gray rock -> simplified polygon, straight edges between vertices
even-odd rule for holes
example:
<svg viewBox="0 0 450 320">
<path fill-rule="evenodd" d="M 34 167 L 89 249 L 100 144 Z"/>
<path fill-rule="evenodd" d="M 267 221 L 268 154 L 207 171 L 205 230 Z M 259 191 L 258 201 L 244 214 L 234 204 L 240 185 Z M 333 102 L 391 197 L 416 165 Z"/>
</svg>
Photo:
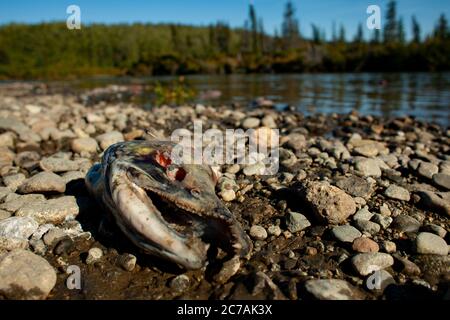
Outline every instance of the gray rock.
<svg viewBox="0 0 450 320">
<path fill-rule="evenodd" d="M 64 179 L 57 175 L 51 172 L 41 172 L 24 181 L 18 188 L 18 192 L 27 194 L 32 193 L 37 193 L 56 192 L 61 193 L 65 192 L 66 186 Z"/>
<path fill-rule="evenodd" d="M 399 186 L 395 185 L 391 185 L 384 191 L 385 196 L 390 197 L 388 198 L 404 201 L 409 201 L 410 199 L 410 195 L 409 191 Z"/>
<path fill-rule="evenodd" d="M 30 141 L 37 142 L 41 141 L 41 139 L 39 135 L 35 133 L 27 126 L 21 122 L 16 119 L 11 117 L 9 118 L 0 117 L 0 130 L 5 131 L 12 131 L 19 135 L 19 138 L 23 141 L 29 142 Z"/>
<path fill-rule="evenodd" d="M 370 220 L 373 216 L 374 214 L 369 211 L 367 206 L 364 207 L 356 212 L 357 213 L 353 216 L 353 220 Z"/>
<path fill-rule="evenodd" d="M 26 250 L 18 249 L 12 251 L 4 256 L 0 257 L 0 293 L 8 299 L 45 299 L 56 284 L 56 273 L 52 266 L 43 258 Z"/>
<path fill-rule="evenodd" d="M 360 158 L 356 160 L 355 165 L 355 169 L 360 172 L 365 176 L 380 177 L 382 173 L 378 163 L 375 159 L 365 158 Z"/>
<path fill-rule="evenodd" d="M 369 198 L 373 191 L 370 183 L 364 179 L 356 176 L 347 177 L 341 178 L 336 181 L 336 186 L 344 191 L 354 197 Z"/>
<path fill-rule="evenodd" d="M 75 171 L 79 169 L 79 164 L 75 161 L 63 158 L 55 157 L 46 157 L 48 158 L 43 158 L 39 163 L 41 169 L 45 171 L 55 172 L 59 173 L 60 172 Z"/>
<path fill-rule="evenodd" d="M 305 289 L 312 295 L 317 299 L 322 300 L 360 300 L 364 298 L 364 295 L 360 291 L 344 280 L 334 279 L 315 279 L 306 281 L 305 285 Z"/>
<path fill-rule="evenodd" d="M 0 221 L 0 236 L 2 237 L 9 238 L 28 239 L 37 229 L 39 225 L 34 219 L 27 217 L 11 217 Z"/>
<path fill-rule="evenodd" d="M 377 234 L 380 230 L 381 229 L 380 225 L 374 222 L 366 220 L 355 220 L 354 223 L 357 228 L 362 232 L 366 232 L 372 235 L 373 235 Z"/>
<path fill-rule="evenodd" d="M 339 224 L 344 222 L 347 218 L 355 213 L 356 209 L 356 205 L 353 198 L 337 187 L 328 185 L 328 184 L 320 182 L 311 182 L 306 188 L 301 191 L 301 195 L 304 199 L 311 207 L 313 212 L 318 218 L 331 224 Z"/>
<path fill-rule="evenodd" d="M 289 212 L 286 221 L 287 227 L 290 232 L 295 233 L 305 229 L 310 226 L 311 226 L 311 224 L 307 218 L 303 215 L 299 213 L 295 212 Z"/>
<path fill-rule="evenodd" d="M 88 254 L 86 258 L 86 264 L 92 264 L 98 261 L 102 258 L 103 254 L 103 253 L 102 249 L 94 247 L 94 248 L 89 249 Z"/>
<path fill-rule="evenodd" d="M 71 144 L 71 148 L 74 152 L 79 153 L 85 152 L 89 153 L 93 153 L 97 152 L 98 146 L 98 144 L 96 140 L 92 138 L 87 137 L 85 138 L 79 138 L 72 140 Z"/>
<path fill-rule="evenodd" d="M 419 174 L 419 175 L 428 179 L 432 179 L 433 175 L 437 173 L 438 173 L 439 169 L 438 166 L 432 163 L 422 161 L 424 162 L 420 162 L 419 167 L 418 165 L 417 171 Z"/>
<path fill-rule="evenodd" d="M 398 215 L 398 216 L 394 218 L 394 220 L 391 227 L 401 232 L 417 232 L 422 224 L 419 221 L 412 217 L 407 215 Z"/>
<path fill-rule="evenodd" d="M 41 224 L 48 223 L 57 224 L 61 223 L 66 219 L 75 217 L 79 212 L 79 208 L 76 201 L 75 197 L 71 196 L 64 196 L 59 198 L 47 200 L 23 206 L 16 212 L 16 216 L 21 216 L 23 217 L 28 216 L 33 218 Z"/>
<path fill-rule="evenodd" d="M 260 162 L 256 162 L 258 163 L 248 165 L 244 167 L 243 172 L 246 176 L 261 175 L 263 174 L 265 170 L 265 166 L 264 163 Z"/>
<path fill-rule="evenodd" d="M 418 234 L 415 240 L 415 244 L 417 253 L 422 254 L 448 255 L 448 246 L 445 240 L 438 236 L 434 234 L 426 232 L 422 232 Z"/>
<path fill-rule="evenodd" d="M 61 240 L 66 237 L 66 233 L 61 229 L 56 227 L 55 228 L 51 228 L 42 238 L 44 242 L 47 246 L 52 246 L 54 245 Z"/>
<path fill-rule="evenodd" d="M 22 196 L 16 195 L 11 200 L 7 200 L 2 204 L 0 204 L 0 209 L 13 213 L 25 205 L 31 205 L 34 203 L 40 202 L 44 200 L 46 200 L 45 199 L 44 195 L 40 194 L 30 194 L 28 195 L 20 195 Z"/>
<path fill-rule="evenodd" d="M 106 149 L 110 146 L 114 144 L 125 140 L 124 139 L 123 134 L 117 131 L 112 131 L 112 132 L 105 133 L 98 136 L 96 138 L 99 143 L 102 150 Z"/>
<path fill-rule="evenodd" d="M 257 240 L 263 240 L 267 238 L 267 233 L 265 229 L 262 226 L 254 225 L 250 228 L 250 232 L 249 233 L 251 237 Z"/>
<path fill-rule="evenodd" d="M 432 178 L 434 183 L 438 186 L 447 190 L 450 190 L 450 175 L 441 173 L 436 173 L 438 174 L 434 174 Z"/>
<path fill-rule="evenodd" d="M 33 151 L 24 151 L 19 153 L 18 153 L 14 159 L 14 163 L 19 167 L 23 168 L 27 170 L 31 169 L 38 165 L 40 159 L 40 155 L 37 152 Z"/>
<path fill-rule="evenodd" d="M 358 273 L 363 276 L 366 276 L 370 274 L 375 271 L 381 270 L 389 267 L 394 264 L 394 260 L 392 256 L 386 253 L 375 252 L 377 253 L 364 253 L 358 254 L 353 257 L 351 261 L 353 266 Z"/>
<path fill-rule="evenodd" d="M 6 186 L 12 191 L 16 191 L 19 186 L 26 180 L 26 176 L 23 174 L 21 173 L 18 173 L 9 175 L 3 177 L 3 181 Z"/>
<path fill-rule="evenodd" d="M 341 225 L 343 226 L 338 226 L 334 227 L 331 231 L 334 237 L 338 240 L 343 242 L 347 242 L 351 243 L 352 242 L 357 238 L 361 237 L 362 236 L 361 232 L 357 229 L 350 225 Z"/>
<path fill-rule="evenodd" d="M 391 224 L 393 222 L 393 218 L 389 217 L 391 216 L 387 216 L 380 214 L 375 214 L 373 218 L 373 221 L 378 224 L 384 229 L 388 228 Z"/>
</svg>

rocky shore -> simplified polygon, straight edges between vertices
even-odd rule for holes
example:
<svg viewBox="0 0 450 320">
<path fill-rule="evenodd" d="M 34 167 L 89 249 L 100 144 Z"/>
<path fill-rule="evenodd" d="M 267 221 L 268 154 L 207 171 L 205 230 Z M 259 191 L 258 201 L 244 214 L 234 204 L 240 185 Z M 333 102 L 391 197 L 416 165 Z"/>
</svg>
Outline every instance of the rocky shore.
<svg viewBox="0 0 450 320">
<path fill-rule="evenodd" d="M 0 89 L 0 297 L 8 299 L 347 299 L 450 299 L 449 217 L 450 213 L 450 129 L 408 118 L 383 119 L 356 113 L 306 116 L 289 109 L 279 112 L 269 107 L 244 108 L 237 106 L 160 106 L 149 111 L 127 103 L 98 101 L 94 104 L 84 104 L 85 99 L 74 94 L 37 94 L 33 86 L 5 87 Z M 127 241 L 114 226 L 102 223 L 104 213 L 86 191 L 83 177 L 107 147 L 116 142 L 146 138 L 148 128 L 160 136 L 169 136 L 175 128 L 191 129 L 195 120 L 202 121 L 204 129 L 253 128 L 262 134 L 269 128 L 280 128 L 280 171 L 274 176 L 259 176 L 257 165 L 223 165 L 216 192 L 241 223 L 253 242 L 254 249 L 249 260 L 232 260 L 217 266 L 212 258 L 206 269 L 186 272 L 153 257 L 143 254 Z M 81 274 L 81 289 L 67 289 L 68 266 L 79 266 Z"/>
</svg>

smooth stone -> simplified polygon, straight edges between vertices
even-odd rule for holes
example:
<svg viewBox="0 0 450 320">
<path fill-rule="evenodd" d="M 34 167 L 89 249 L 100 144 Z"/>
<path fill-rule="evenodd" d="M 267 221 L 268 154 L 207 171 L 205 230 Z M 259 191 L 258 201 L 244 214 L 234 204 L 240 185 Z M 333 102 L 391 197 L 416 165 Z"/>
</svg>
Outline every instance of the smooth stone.
<svg viewBox="0 0 450 320">
<path fill-rule="evenodd" d="M 421 225 L 419 221 L 412 217 L 407 215 L 399 215 L 393 219 L 392 228 L 393 228 L 401 232 L 411 232 L 413 233 L 418 231 Z"/>
<path fill-rule="evenodd" d="M 381 270 L 389 267 L 394 264 L 394 260 L 392 256 L 386 253 L 376 252 L 378 253 L 361 253 L 354 256 L 351 261 L 353 266 L 359 275 L 366 276 L 370 274 L 375 271 Z"/>
<path fill-rule="evenodd" d="M 269 235 L 273 235 L 277 237 L 280 236 L 282 231 L 280 227 L 276 225 L 272 225 L 267 228 L 267 231 Z"/>
<path fill-rule="evenodd" d="M 356 220 L 355 219 L 354 224 L 361 232 L 366 232 L 372 235 L 373 235 L 377 234 L 380 230 L 381 229 L 380 225 L 374 222 L 366 220 Z"/>
<path fill-rule="evenodd" d="M 20 173 L 18 173 L 9 175 L 3 177 L 3 182 L 12 192 L 16 191 L 19 186 L 26 180 L 26 176 L 24 174 Z"/>
<path fill-rule="evenodd" d="M 263 240 L 267 238 L 267 233 L 265 229 L 262 226 L 254 225 L 250 228 L 250 232 L 249 232 L 251 237 L 256 240 Z"/>
<path fill-rule="evenodd" d="M 236 194 L 234 190 L 230 189 L 224 189 L 226 190 L 222 190 L 220 193 L 221 198 L 226 202 L 230 202 L 236 199 Z"/>
<path fill-rule="evenodd" d="M 251 129 L 259 127 L 260 123 L 260 119 L 254 117 L 250 117 L 245 119 L 244 120 L 242 123 L 242 127 L 245 129 Z"/>
<path fill-rule="evenodd" d="M 331 231 L 334 237 L 338 240 L 342 242 L 347 242 L 351 243 L 352 242 L 357 238 L 361 237 L 362 235 L 360 231 L 354 227 L 350 225 L 341 225 L 343 226 L 338 226 L 334 227 Z"/>
<path fill-rule="evenodd" d="M 340 189 L 334 186 L 328 185 L 326 183 L 318 182 L 312 182 L 305 188 L 307 189 L 301 191 L 301 195 L 310 206 L 314 214 L 322 221 L 332 224 L 339 224 L 345 222 L 347 218 L 355 213 L 356 209 L 356 205 L 353 198 Z"/>
<path fill-rule="evenodd" d="M 438 186 L 447 190 L 450 190 L 450 175 L 441 173 L 436 173 L 438 174 L 434 174 L 432 178 L 434 183 Z"/>
<path fill-rule="evenodd" d="M 378 224 L 384 229 L 386 229 L 390 226 L 394 219 L 389 216 L 387 216 L 380 214 L 375 214 L 373 218 L 373 221 Z"/>
<path fill-rule="evenodd" d="M 106 149 L 110 146 L 116 143 L 124 141 L 124 137 L 123 137 L 122 133 L 121 133 L 117 131 L 114 131 L 106 133 L 100 135 L 96 137 L 96 139 L 99 143 L 102 150 Z"/>
<path fill-rule="evenodd" d="M 79 164 L 75 161 L 63 158 L 55 157 L 46 157 L 48 158 L 43 158 L 39 163 L 41 169 L 45 171 L 54 172 L 61 173 L 59 172 L 75 171 L 79 169 Z"/>
<path fill-rule="evenodd" d="M 22 207 L 26 205 L 32 205 L 33 203 L 37 203 L 42 201 L 46 199 L 45 198 L 44 195 L 40 194 L 33 194 L 21 195 L 11 194 L 9 195 L 14 195 L 14 197 L 10 199 L 5 199 L 4 203 L 0 204 L 0 209 L 13 213 L 20 209 Z"/>
<path fill-rule="evenodd" d="M 337 279 L 315 279 L 306 281 L 305 286 L 306 291 L 313 295 L 316 299 L 321 300 L 360 300 L 364 297 L 362 293 L 357 289 L 346 281 Z"/>
<path fill-rule="evenodd" d="M 394 242 L 386 240 L 386 241 L 383 242 L 383 249 L 388 253 L 393 253 L 397 251 L 396 244 Z"/>
<path fill-rule="evenodd" d="M 377 243 L 371 239 L 366 237 L 359 237 L 354 240 L 351 248 L 357 252 L 364 253 L 375 252 L 379 252 L 379 247 Z"/>
<path fill-rule="evenodd" d="M 392 199 L 404 201 L 409 201 L 410 199 L 410 195 L 409 191 L 399 186 L 395 185 L 391 185 L 385 190 L 384 194 L 388 197 Z"/>
<path fill-rule="evenodd" d="M 357 211 L 353 217 L 353 220 L 370 220 L 373 216 L 374 214 L 369 211 L 367 206 L 364 207 Z"/>
<path fill-rule="evenodd" d="M 128 271 L 133 271 L 136 265 L 137 261 L 137 260 L 136 256 L 127 253 L 120 256 L 119 261 L 120 266 L 125 270 Z"/>
<path fill-rule="evenodd" d="M 89 249 L 88 254 L 86 258 L 86 264 L 92 264 L 101 259 L 103 255 L 103 253 L 102 249 L 94 247 L 94 248 Z"/>
<path fill-rule="evenodd" d="M 41 224 L 48 223 L 57 224 L 61 223 L 67 219 L 75 217 L 79 212 L 79 208 L 76 201 L 75 197 L 71 196 L 64 196 L 59 198 L 42 201 L 23 206 L 16 212 L 16 216 L 28 216 L 34 218 L 37 222 Z"/>
<path fill-rule="evenodd" d="M 187 275 L 183 274 L 181 274 L 177 276 L 170 280 L 169 285 L 169 287 L 175 291 L 175 292 L 179 293 L 183 292 L 189 288 L 190 283 L 190 279 Z"/>
<path fill-rule="evenodd" d="M 27 239 L 38 229 L 39 225 L 34 219 L 27 217 L 11 217 L 0 221 L 0 237 L 10 238 Z"/>
<path fill-rule="evenodd" d="M 0 236 L 0 252 L 3 250 L 7 250 L 9 251 L 17 249 L 27 249 L 28 247 L 28 241 L 27 239 L 15 238 L 9 238 Z M 1 252 L 0 255 L 1 257 Z"/>
<path fill-rule="evenodd" d="M 421 176 L 428 179 L 432 179 L 433 175 L 439 172 L 439 170 L 438 166 L 432 163 L 423 161 L 423 162 L 420 163 L 417 169 L 417 171 L 419 174 Z"/>
<path fill-rule="evenodd" d="M 71 148 L 74 152 L 79 153 L 85 152 L 89 153 L 93 153 L 97 152 L 98 147 L 99 147 L 97 142 L 95 139 L 88 137 L 84 137 L 86 138 L 79 138 L 72 140 L 71 144 Z"/>
<path fill-rule="evenodd" d="M 448 246 L 445 240 L 438 236 L 434 234 L 426 232 L 422 232 L 418 234 L 415 240 L 415 245 L 417 253 L 422 254 L 448 255 Z"/>
<path fill-rule="evenodd" d="M 379 166 L 379 164 L 376 160 L 369 158 L 364 158 L 356 160 L 355 165 L 355 169 L 363 174 L 364 176 L 381 177 L 382 172 Z"/>
<path fill-rule="evenodd" d="M 66 185 L 72 181 L 82 179 L 84 180 L 86 175 L 86 174 L 81 171 L 70 171 L 61 175 L 61 178 L 65 181 Z"/>
<path fill-rule="evenodd" d="M 311 225 L 310 221 L 303 215 L 299 213 L 295 212 L 289 212 L 287 217 L 286 222 L 287 227 L 290 232 L 295 233 L 305 229 Z"/>
<path fill-rule="evenodd" d="M 265 165 L 261 162 L 257 162 L 257 163 L 245 166 L 243 170 L 243 173 L 247 176 L 259 175 L 263 175 L 266 169 Z"/>
<path fill-rule="evenodd" d="M 63 178 L 51 172 L 41 172 L 24 181 L 18 188 L 18 192 L 26 194 L 35 193 L 39 193 L 54 192 L 61 193 L 65 192 L 66 188 L 66 184 Z"/>
<path fill-rule="evenodd" d="M 35 254 L 25 250 L 18 249 L 10 252 L 0 258 L 0 294 L 9 299 L 45 299 L 56 284 L 57 277 L 54 269 L 45 259 Z"/>
</svg>

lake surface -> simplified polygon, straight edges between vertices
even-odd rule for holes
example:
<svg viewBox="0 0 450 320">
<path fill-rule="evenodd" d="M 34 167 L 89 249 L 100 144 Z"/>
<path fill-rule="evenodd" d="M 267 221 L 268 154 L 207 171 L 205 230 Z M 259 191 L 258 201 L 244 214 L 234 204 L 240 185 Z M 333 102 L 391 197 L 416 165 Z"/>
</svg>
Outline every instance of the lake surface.
<svg viewBox="0 0 450 320">
<path fill-rule="evenodd" d="M 450 126 L 450 72 L 444 73 L 390 73 L 386 74 L 376 73 L 316 74 L 249 75 L 203 75 L 185 76 L 185 82 L 199 93 L 195 102 L 217 104 L 228 104 L 235 102 L 245 105 L 250 103 L 258 97 L 263 97 L 273 100 L 280 109 L 290 104 L 305 114 L 324 113 L 347 113 L 354 109 L 358 110 L 362 114 L 378 115 L 388 117 L 410 115 L 423 120 L 436 122 L 444 126 Z M 172 81 L 177 77 L 151 77 L 149 78 L 127 78 L 99 79 L 95 81 L 119 84 L 132 83 L 149 83 L 153 82 L 168 83 Z M 144 97 L 144 104 L 150 103 L 150 98 Z"/>
</svg>

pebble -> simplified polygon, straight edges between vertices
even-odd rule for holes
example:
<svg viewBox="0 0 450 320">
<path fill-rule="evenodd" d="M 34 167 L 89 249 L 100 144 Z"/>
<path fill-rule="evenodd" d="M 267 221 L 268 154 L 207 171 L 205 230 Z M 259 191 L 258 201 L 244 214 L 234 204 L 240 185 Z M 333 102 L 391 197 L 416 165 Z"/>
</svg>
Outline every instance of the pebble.
<svg viewBox="0 0 450 320">
<path fill-rule="evenodd" d="M 373 221 L 378 224 L 384 229 L 386 229 L 390 226 L 394 219 L 389 216 L 387 216 L 380 214 L 375 214 L 373 218 Z"/>
<path fill-rule="evenodd" d="M 92 264 L 101 259 L 103 255 L 103 253 L 102 249 L 94 247 L 94 248 L 89 249 L 88 254 L 86 258 L 86 264 Z"/>
<path fill-rule="evenodd" d="M 29 251 L 17 249 L 8 253 L 0 258 L 0 294 L 9 299 L 45 299 L 56 284 L 57 277 L 54 269 L 45 259 Z"/>
<path fill-rule="evenodd" d="M 369 238 L 365 237 L 361 237 L 357 238 L 353 241 L 352 248 L 354 251 L 362 253 L 377 252 L 379 251 L 379 246 L 376 242 Z"/>
<path fill-rule="evenodd" d="M 124 270 L 129 271 L 133 271 L 136 265 L 137 260 L 136 256 L 135 256 L 131 254 L 124 254 L 120 256 L 119 261 L 120 265 Z"/>
<path fill-rule="evenodd" d="M 380 225 L 374 222 L 366 220 L 355 220 L 354 223 L 357 228 L 362 232 L 366 232 L 372 235 L 373 235 L 377 234 L 380 230 L 381 229 Z"/>
<path fill-rule="evenodd" d="M 98 144 L 96 140 L 92 138 L 88 137 L 84 138 L 79 138 L 72 140 L 71 144 L 71 148 L 73 152 L 80 153 L 86 152 L 89 153 L 93 153 L 97 152 L 98 146 Z"/>
<path fill-rule="evenodd" d="M 370 220 L 373 216 L 374 214 L 370 212 L 367 206 L 364 207 L 357 211 L 355 215 L 353 216 L 353 220 Z"/>
<path fill-rule="evenodd" d="M 380 206 L 379 210 L 380 214 L 386 216 L 391 216 L 391 211 L 386 203 L 384 203 Z"/>
<path fill-rule="evenodd" d="M 62 173 L 62 178 L 66 184 L 66 185 L 72 181 L 76 180 L 83 179 L 85 178 L 86 174 L 80 171 L 70 171 L 63 174 Z"/>
<path fill-rule="evenodd" d="M 105 133 L 100 135 L 96 137 L 96 139 L 99 143 L 102 150 L 106 149 L 110 146 L 114 144 L 125 140 L 124 139 L 123 134 L 117 131 L 110 131 L 112 132 Z"/>
<path fill-rule="evenodd" d="M 347 218 L 355 213 L 356 209 L 356 205 L 353 198 L 337 187 L 328 185 L 322 182 L 313 182 L 304 190 L 302 192 L 302 196 L 311 207 L 313 212 L 318 218 L 331 224 L 339 224 L 345 222 Z"/>
<path fill-rule="evenodd" d="M 47 233 L 46 232 L 42 239 L 47 246 L 53 246 L 65 237 L 66 237 L 66 233 L 61 229 L 56 227 L 55 228 L 51 228 Z"/>
<path fill-rule="evenodd" d="M 48 223 L 57 224 L 61 223 L 68 218 L 75 217 L 79 212 L 79 208 L 76 201 L 75 197 L 71 196 L 64 196 L 62 197 L 33 203 L 22 207 L 16 212 L 16 216 L 24 217 L 28 216 L 34 218 L 37 222 L 41 224 Z"/>
<path fill-rule="evenodd" d="M 410 199 L 410 195 L 409 191 L 399 186 L 395 185 L 391 185 L 385 190 L 384 194 L 388 197 L 392 199 L 404 201 L 409 201 Z"/>
<path fill-rule="evenodd" d="M 46 157 L 48 158 L 43 158 L 39 163 L 41 169 L 45 171 L 55 172 L 57 173 L 71 171 L 75 171 L 79 169 L 79 164 L 75 161 L 63 158 L 57 157 Z"/>
<path fill-rule="evenodd" d="M 395 217 L 392 224 L 392 228 L 393 228 L 401 232 L 417 232 L 422 224 L 419 221 L 412 217 L 407 215 L 402 215 Z"/>
<path fill-rule="evenodd" d="M 433 233 L 437 235 L 442 238 L 446 238 L 444 237 L 448 234 L 447 233 L 446 229 L 440 226 L 433 224 L 428 224 L 423 227 L 423 231 L 425 231 Z"/>
<path fill-rule="evenodd" d="M 214 277 L 214 281 L 215 281 L 220 284 L 224 284 L 225 283 L 239 271 L 241 264 L 239 256 L 234 256 L 233 258 L 223 263 L 223 265 L 221 269 Z"/>
<path fill-rule="evenodd" d="M 424 162 L 420 162 L 419 167 L 418 165 L 417 171 L 419 174 L 421 176 L 428 179 L 432 179 L 433 175 L 439 172 L 439 170 L 438 166 L 432 163 L 422 161 Z"/>
<path fill-rule="evenodd" d="M 393 253 L 397 251 L 396 244 L 394 242 L 386 240 L 387 241 L 384 241 L 382 246 L 383 246 L 384 251 L 386 251 L 388 253 Z"/>
<path fill-rule="evenodd" d="M 268 227 L 267 231 L 269 235 L 273 235 L 277 237 L 280 236 L 282 231 L 280 227 L 276 225 L 272 225 Z"/>
<path fill-rule="evenodd" d="M 245 166 L 243 170 L 243 173 L 247 176 L 262 175 L 265 171 L 266 168 L 263 162 L 257 162 L 257 163 Z"/>
<path fill-rule="evenodd" d="M 245 129 L 250 129 L 257 128 L 260 124 L 260 119 L 254 117 L 250 117 L 245 119 L 244 120 L 242 123 L 242 127 Z"/>
<path fill-rule="evenodd" d="M 311 225 L 310 221 L 303 215 L 299 213 L 295 212 L 289 212 L 287 217 L 286 219 L 286 223 L 287 227 L 290 232 L 295 233 L 305 229 Z"/>
<path fill-rule="evenodd" d="M 419 191 L 418 194 L 420 197 L 422 204 L 429 209 L 438 213 L 446 215 L 448 217 L 450 217 L 450 192 L 439 192 L 423 191 Z"/>
<path fill-rule="evenodd" d="M 362 235 L 360 231 L 354 227 L 350 225 L 343 225 L 341 226 L 337 226 L 332 229 L 331 232 L 336 239 L 342 242 L 347 242 L 351 243 L 352 242 L 357 238 L 361 237 Z"/>
<path fill-rule="evenodd" d="M 341 178 L 336 181 L 336 186 L 344 191 L 354 197 L 360 197 L 365 198 L 370 197 L 373 191 L 370 183 L 366 180 L 360 177 L 354 176 L 349 177 Z"/>
<path fill-rule="evenodd" d="M 377 177 L 381 177 L 382 172 L 377 161 L 373 159 L 367 158 L 362 158 L 355 161 L 355 169 L 360 172 L 365 176 Z"/>
<path fill-rule="evenodd" d="M 315 279 L 306 281 L 305 286 L 306 291 L 312 295 L 319 300 L 359 300 L 363 299 L 363 294 L 360 292 L 353 286 L 345 280 L 333 279 Z"/>
<path fill-rule="evenodd" d="M 7 188 L 8 187 L 12 192 L 16 191 L 19 186 L 26 180 L 26 176 L 24 174 L 20 173 L 18 173 L 9 175 L 3 177 L 3 182 Z"/>
<path fill-rule="evenodd" d="M 250 235 L 253 239 L 258 240 L 262 240 L 266 239 L 268 235 L 266 231 L 262 226 L 254 225 L 250 228 Z"/>
<path fill-rule="evenodd" d="M 418 234 L 415 240 L 415 245 L 417 253 L 422 254 L 448 255 L 448 246 L 445 240 L 438 236 L 434 234 L 426 232 L 422 232 Z"/>
<path fill-rule="evenodd" d="M 373 253 L 361 253 L 354 256 L 351 261 L 353 266 L 360 276 L 365 276 L 370 275 L 372 272 L 384 269 L 389 267 L 394 264 L 394 260 L 392 256 L 386 253 L 375 252 L 377 253 L 371 252 Z"/>
<path fill-rule="evenodd" d="M 0 221 L 0 237 L 10 238 L 27 239 L 37 230 L 39 226 L 37 222 L 33 219 L 28 217 L 11 217 Z"/>
<path fill-rule="evenodd" d="M 171 279 L 169 283 L 169 287 L 174 290 L 178 293 L 181 293 L 188 289 L 190 284 L 190 279 L 187 275 L 183 274 L 181 274 Z"/>
<path fill-rule="evenodd" d="M 434 174 L 432 178 L 434 183 L 438 186 L 444 189 L 449 190 L 450 190 L 450 175 L 441 173 L 436 173 L 438 174 Z"/>
<path fill-rule="evenodd" d="M 61 193 L 65 192 L 66 188 L 66 184 L 63 178 L 51 172 L 41 172 L 24 181 L 18 188 L 18 192 L 27 194 L 32 193 L 39 193 L 54 192 Z"/>
<path fill-rule="evenodd" d="M 0 221 L 8 218 L 11 217 L 11 213 L 5 210 L 1 210 L 0 208 Z"/>
<path fill-rule="evenodd" d="M 230 189 L 225 189 L 220 192 L 220 194 L 221 198 L 226 202 L 230 202 L 236 199 L 236 194 L 234 190 Z"/>
</svg>

